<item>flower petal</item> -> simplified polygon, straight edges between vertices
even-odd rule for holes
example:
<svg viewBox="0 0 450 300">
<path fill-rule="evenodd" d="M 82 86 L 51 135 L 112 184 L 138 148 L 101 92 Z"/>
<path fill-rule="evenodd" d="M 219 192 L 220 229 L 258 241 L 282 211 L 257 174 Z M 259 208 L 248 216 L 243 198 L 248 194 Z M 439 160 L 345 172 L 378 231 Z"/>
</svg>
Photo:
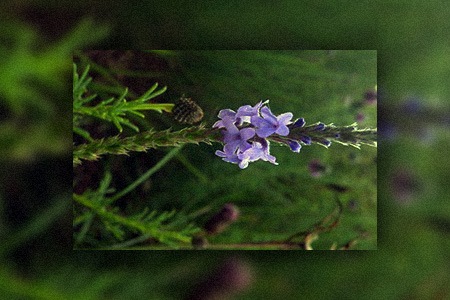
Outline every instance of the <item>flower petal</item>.
<svg viewBox="0 0 450 300">
<path fill-rule="evenodd" d="M 289 112 L 288 113 L 284 113 L 278 116 L 277 119 L 278 123 L 281 124 L 287 125 L 291 123 L 292 123 L 291 120 L 293 118 L 293 114 Z"/>
<path fill-rule="evenodd" d="M 219 111 L 218 117 L 222 119 L 227 118 L 234 118 L 236 114 L 237 113 L 230 109 L 224 109 Z"/>
<path fill-rule="evenodd" d="M 251 128 L 244 128 L 240 130 L 240 135 L 241 139 L 245 141 L 253 137 L 254 137 L 255 133 L 255 129 Z"/>
<path fill-rule="evenodd" d="M 277 124 L 277 119 L 276 117 L 267 106 L 265 106 L 261 108 L 261 115 L 264 119 L 273 124 Z"/>
<path fill-rule="evenodd" d="M 289 133 L 289 128 L 285 125 L 281 125 L 276 129 L 275 133 L 276 133 L 281 136 L 287 136 Z"/>
<path fill-rule="evenodd" d="M 259 115 L 259 111 L 262 105 L 263 105 L 262 101 L 260 101 L 254 106 L 247 105 L 241 106 L 238 110 L 236 114 L 236 117 L 239 118 L 245 116 L 249 116 L 249 117 L 253 116 L 257 116 Z"/>
</svg>

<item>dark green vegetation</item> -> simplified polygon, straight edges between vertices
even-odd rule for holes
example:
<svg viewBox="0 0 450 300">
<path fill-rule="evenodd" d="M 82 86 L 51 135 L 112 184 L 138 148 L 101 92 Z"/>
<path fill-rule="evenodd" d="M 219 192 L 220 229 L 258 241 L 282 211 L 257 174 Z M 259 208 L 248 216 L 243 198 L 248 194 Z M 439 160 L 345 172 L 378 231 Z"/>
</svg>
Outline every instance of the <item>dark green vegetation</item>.
<svg viewBox="0 0 450 300">
<path fill-rule="evenodd" d="M 252 245 L 253 249 L 277 249 L 277 244 L 300 232 L 318 235 L 318 240 L 311 245 L 313 249 L 339 248 L 353 240 L 351 249 L 376 249 L 376 149 L 362 145 L 361 150 L 335 143 L 328 149 L 316 145 L 304 146 L 299 155 L 272 143 L 271 152 L 277 157 L 278 167 L 262 162 L 253 163 L 245 170 L 224 162 L 213 153 L 223 147 L 218 143 L 211 145 L 187 145 L 169 160 L 163 168 L 123 197 L 117 197 L 109 188 L 119 192 L 159 162 L 166 149 L 159 148 L 143 153 L 130 152 L 128 156 L 104 155 L 101 160 L 75 166 L 75 248 L 126 248 L 137 246 L 141 249 L 159 249 L 166 245 L 178 248 L 189 248 L 192 236 L 196 236 L 205 222 L 226 203 L 233 203 L 240 211 L 240 215 L 230 227 L 222 233 L 207 237 L 211 249 L 248 248 L 248 243 L 269 243 L 269 245 Z M 121 91 L 121 84 L 130 83 L 129 90 L 134 94 L 147 89 L 156 82 L 167 87 L 167 92 L 157 97 L 149 96 L 147 108 L 163 103 L 175 102 L 183 93 L 194 99 L 204 109 L 204 125 L 210 128 L 217 119 L 218 110 L 226 108 L 236 109 L 245 104 L 253 105 L 260 100 L 270 99 L 271 109 L 278 114 L 289 111 L 297 118 L 304 117 L 307 123 L 325 122 L 342 126 L 355 122 L 359 112 L 366 117 L 360 127 L 376 127 L 376 104 L 367 102 L 364 98 L 365 93 L 376 87 L 376 51 L 170 51 L 166 52 L 110 51 L 77 52 L 75 59 L 81 66 L 90 64 L 94 79 L 87 87 L 86 96 L 97 94 L 104 99 L 111 99 L 109 91 Z M 162 114 L 151 110 L 145 112 L 145 119 L 139 119 L 140 131 L 184 128 L 169 114 Z M 118 134 L 122 126 L 98 133 L 98 126 L 84 116 L 84 129 L 92 131 L 100 138 Z M 315 159 L 325 167 L 315 178 L 307 166 Z M 313 233 L 315 225 L 335 211 L 325 222 L 328 233 Z M 103 179 L 102 183 L 87 180 L 93 171 L 101 179 L 106 173 L 112 179 Z M 88 116 L 101 116 L 104 109 L 98 104 Z M 291 241 L 294 250 L 305 238 L 301 235 Z M 133 216 L 140 219 L 140 225 L 124 220 Z M 82 108 L 76 108 L 74 117 L 83 118 Z M 111 214 L 101 214 L 101 207 L 105 207 Z M 122 136 L 132 136 L 133 132 L 124 131 Z M 104 105 L 116 105 L 120 99 Z M 79 134 L 74 141 L 82 142 Z M 329 228 L 336 218 L 340 221 Z"/>
<path fill-rule="evenodd" d="M 250 286 L 236 280 L 230 286 L 238 293 L 238 299 L 445 299 L 450 295 L 449 263 L 450 259 L 448 180 L 449 160 L 447 156 L 449 140 L 448 118 L 449 78 L 448 40 L 450 8 L 446 1 L 360 1 L 318 2 L 281 1 L 262 6 L 258 3 L 237 1 L 199 4 L 177 1 L 150 2 L 130 1 L 67 1 L 5 0 L 0 3 L 1 14 L 0 91 L 1 168 L 0 181 L 0 296 L 7 299 L 179 299 L 191 292 L 206 275 L 217 271 L 222 259 L 238 255 L 250 266 L 253 280 Z M 378 150 L 378 251 L 189 251 L 72 251 L 72 152 L 71 99 L 72 51 L 84 47 L 118 49 L 147 49 L 156 49 L 262 49 L 378 49 L 378 128 L 388 119 L 398 134 L 389 140 L 380 140 Z M 285 147 L 272 150 L 282 164 L 275 166 L 262 162 L 253 163 L 245 171 L 282 168 L 293 160 L 301 165 L 309 153 L 331 153 L 336 149 L 357 150 L 333 144 L 328 150 L 318 146 L 304 147 L 301 154 L 295 154 Z M 208 155 L 216 160 L 216 173 L 239 174 L 237 166 L 218 161 L 209 146 L 184 146 L 181 153 L 201 171 L 202 161 Z M 161 95 L 167 101 L 176 99 L 184 92 L 200 100 L 209 100 L 194 89 L 179 90 L 181 84 Z M 407 115 L 401 105 L 412 95 L 426 108 Z M 315 121 L 302 113 L 309 108 L 289 107 L 291 111 L 309 121 L 339 122 L 334 117 L 322 115 Z M 169 163 L 152 176 L 153 181 L 178 164 L 179 160 L 172 158 Z M 313 243 L 329 245 L 338 228 Z M 275 97 L 269 95 L 275 113 L 284 112 L 284 106 L 277 106 Z M 240 219 L 216 238 L 224 237 L 239 226 Z M 233 99 L 239 105 L 244 100 L 255 100 L 265 95 Z M 180 168 L 187 176 L 182 180 L 194 180 L 193 172 Z M 237 270 L 235 278 L 245 278 L 245 266 Z M 99 182 L 104 173 L 99 169 L 91 184 Z M 77 26 L 88 15 L 97 21 Z M 152 167 L 165 153 L 158 151 L 158 156 L 146 168 Z M 199 157 L 188 156 L 193 151 L 203 150 Z M 137 177 L 123 174 L 129 182 Z M 358 152 L 376 150 L 368 147 Z M 231 85 L 229 94 L 236 96 Z M 154 113 L 150 121 L 161 115 Z M 223 107 L 208 107 L 215 111 Z M 136 97 L 146 90 L 138 90 Z M 147 90 L 152 84 L 143 84 Z"/>
</svg>

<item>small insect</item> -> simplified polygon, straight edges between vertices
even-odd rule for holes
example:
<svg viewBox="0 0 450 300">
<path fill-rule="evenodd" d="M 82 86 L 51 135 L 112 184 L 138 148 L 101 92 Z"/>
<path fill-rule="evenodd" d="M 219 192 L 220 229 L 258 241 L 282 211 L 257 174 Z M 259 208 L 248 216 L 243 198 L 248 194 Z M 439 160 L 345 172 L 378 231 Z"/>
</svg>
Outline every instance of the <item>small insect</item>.
<svg viewBox="0 0 450 300">
<path fill-rule="evenodd" d="M 185 98 L 183 95 L 175 105 L 172 110 L 173 116 L 175 120 L 181 123 L 193 124 L 201 121 L 204 115 L 202 108 L 190 98 Z"/>
</svg>

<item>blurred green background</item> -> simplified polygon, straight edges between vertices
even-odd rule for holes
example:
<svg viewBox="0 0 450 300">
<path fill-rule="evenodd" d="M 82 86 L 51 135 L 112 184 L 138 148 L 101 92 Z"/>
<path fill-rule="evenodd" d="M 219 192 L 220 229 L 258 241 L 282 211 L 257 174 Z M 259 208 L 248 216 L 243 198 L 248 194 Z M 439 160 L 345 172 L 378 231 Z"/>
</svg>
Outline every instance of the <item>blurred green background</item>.
<svg viewBox="0 0 450 300">
<path fill-rule="evenodd" d="M 236 297 L 242 299 L 445 299 L 449 297 L 449 207 L 447 182 L 449 161 L 445 156 L 449 139 L 448 120 L 449 25 L 450 5 L 441 1 L 383 1 L 363 2 L 343 1 L 324 4 L 283 1 L 261 6 L 255 3 L 187 4 L 183 2 L 157 3 L 94 2 L 40 1 L 2 1 L 1 8 L 2 48 L 0 59 L 1 119 L 1 161 L 0 224 L 1 246 L 0 288 L 4 299 L 179 299 L 192 290 L 195 283 L 216 269 L 222 259 L 233 255 L 250 265 L 253 282 Z M 235 49 L 239 48 L 304 49 L 376 49 L 378 57 L 378 105 L 383 107 L 387 117 L 379 114 L 378 123 L 385 125 L 385 139 L 379 141 L 378 212 L 378 250 L 353 252 L 210 252 L 183 252 L 139 251 L 95 252 L 71 251 L 71 190 L 70 153 L 72 137 L 69 133 L 71 57 L 73 50 L 85 47 L 119 49 Z M 279 113 L 289 110 L 309 121 L 338 122 L 330 111 L 291 105 L 274 90 L 268 89 L 269 95 L 255 95 L 272 99 L 273 110 Z M 330 153 L 346 147 L 334 145 L 329 149 L 306 146 L 298 156 L 285 147 L 272 150 L 281 164 L 301 174 L 291 159 L 304 168 L 305 156 L 324 152 L 322 159 L 333 159 Z M 206 95 L 186 87 L 185 93 L 198 97 L 210 111 L 218 110 Z M 418 99 L 419 108 L 408 114 L 401 105 L 412 98 Z M 232 85 L 221 92 L 231 93 L 238 106 L 249 99 L 233 93 Z M 231 173 L 241 171 L 219 160 L 216 167 Z M 259 162 L 248 167 L 266 171 L 276 167 Z M 202 154 L 216 158 L 207 146 Z M 355 98 L 362 94 L 347 84 Z M 340 90 L 335 86 L 336 95 L 343 95 L 347 87 Z M 395 114 L 389 113 L 393 107 L 399 107 Z M 342 112 L 343 119 L 352 117 Z M 365 147 L 359 154 L 371 149 Z"/>
</svg>

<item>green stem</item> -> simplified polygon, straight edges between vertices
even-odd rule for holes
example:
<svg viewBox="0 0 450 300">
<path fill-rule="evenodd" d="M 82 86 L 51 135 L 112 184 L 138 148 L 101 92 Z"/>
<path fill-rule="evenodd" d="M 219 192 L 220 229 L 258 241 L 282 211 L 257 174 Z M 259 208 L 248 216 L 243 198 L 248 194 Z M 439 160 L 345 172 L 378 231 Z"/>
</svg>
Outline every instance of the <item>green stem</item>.
<svg viewBox="0 0 450 300">
<path fill-rule="evenodd" d="M 115 194 L 114 196 L 108 199 L 107 203 L 110 204 L 114 202 L 119 199 L 133 190 L 139 185 L 148 179 L 152 175 L 158 171 L 160 169 L 169 161 L 181 150 L 183 146 L 179 146 L 179 147 L 173 149 L 165 156 L 154 166 L 142 175 L 136 180 L 120 192 Z"/>
<path fill-rule="evenodd" d="M 201 142 L 209 144 L 212 142 L 220 142 L 221 137 L 219 130 L 206 128 L 202 125 L 185 128 L 179 131 L 172 131 L 168 130 L 160 131 L 149 131 L 137 134 L 133 136 L 125 138 L 121 138 L 117 136 L 106 138 L 89 143 L 75 146 L 73 152 L 73 165 L 81 164 L 81 160 L 96 160 L 102 155 L 109 154 L 122 155 L 132 151 L 144 152 L 151 148 L 168 147 L 174 147 L 189 143 L 197 144 Z"/>
<path fill-rule="evenodd" d="M 106 207 L 97 205 L 90 201 L 82 195 L 73 194 L 73 199 L 78 203 L 90 209 L 96 213 L 99 217 L 103 219 L 111 222 L 120 224 L 132 230 L 136 230 L 145 235 L 151 236 L 159 240 L 175 240 L 179 242 L 188 243 L 190 242 L 190 237 L 183 235 L 176 231 L 171 231 L 154 226 L 143 223 L 139 221 L 130 219 L 116 214 L 110 211 L 108 211 Z"/>
<path fill-rule="evenodd" d="M 336 126 L 333 124 L 328 124 L 321 130 L 317 130 L 316 128 L 319 123 L 315 123 L 304 127 L 291 128 L 289 135 L 285 137 L 276 136 L 274 141 L 279 142 L 285 139 L 293 139 L 298 141 L 302 139 L 302 137 L 306 136 L 310 138 L 312 143 L 324 145 L 324 142 L 334 142 L 349 146 L 355 147 L 359 149 L 362 144 L 370 146 L 377 147 L 377 128 L 367 128 L 361 129 L 357 128 L 357 122 L 347 126 Z"/>
</svg>

